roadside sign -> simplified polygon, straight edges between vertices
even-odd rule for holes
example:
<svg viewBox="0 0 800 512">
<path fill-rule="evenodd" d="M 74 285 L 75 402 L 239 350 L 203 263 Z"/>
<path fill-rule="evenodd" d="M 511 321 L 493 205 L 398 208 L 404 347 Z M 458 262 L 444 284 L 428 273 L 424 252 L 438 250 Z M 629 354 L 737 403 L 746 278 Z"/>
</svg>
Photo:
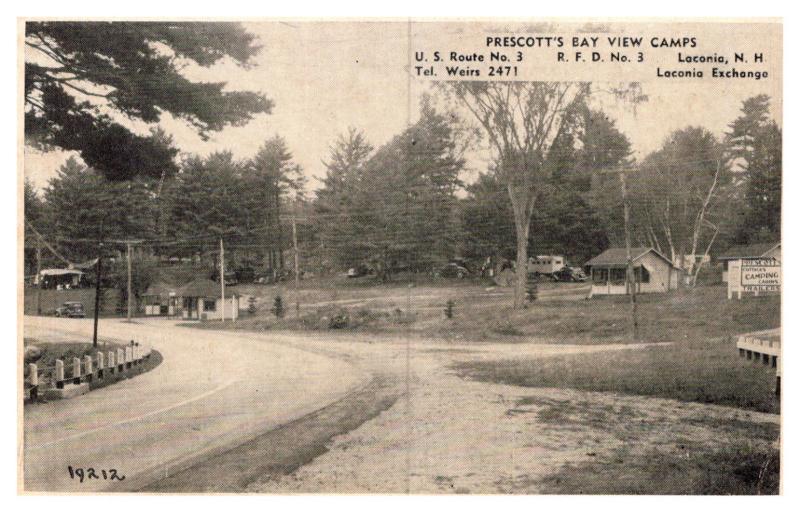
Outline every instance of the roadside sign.
<svg viewBox="0 0 800 512">
<path fill-rule="evenodd" d="M 770 258 L 755 258 L 748 259 L 733 260 L 729 262 L 728 273 L 728 296 L 729 300 L 735 293 L 739 299 L 743 293 L 753 293 L 757 296 L 761 293 L 781 293 L 781 260 Z"/>
<path fill-rule="evenodd" d="M 771 259 L 761 259 L 757 260 L 743 260 L 741 268 L 741 286 L 743 291 L 748 292 L 780 292 L 781 274 L 781 269 L 780 264 L 777 260 Z"/>
</svg>

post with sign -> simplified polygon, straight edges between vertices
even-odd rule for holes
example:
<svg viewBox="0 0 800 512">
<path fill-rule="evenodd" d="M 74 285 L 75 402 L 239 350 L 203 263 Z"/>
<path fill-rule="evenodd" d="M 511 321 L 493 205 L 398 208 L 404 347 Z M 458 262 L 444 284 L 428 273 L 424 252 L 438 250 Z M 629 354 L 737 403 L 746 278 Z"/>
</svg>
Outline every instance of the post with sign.
<svg viewBox="0 0 800 512">
<path fill-rule="evenodd" d="M 728 285 L 728 299 L 732 299 L 734 292 L 737 296 L 737 299 L 741 299 L 743 293 L 753 293 L 756 297 L 763 293 L 780 293 L 781 281 L 781 261 L 774 259 L 748 259 L 732 260 L 729 264 L 728 270 L 729 274 Z"/>
</svg>

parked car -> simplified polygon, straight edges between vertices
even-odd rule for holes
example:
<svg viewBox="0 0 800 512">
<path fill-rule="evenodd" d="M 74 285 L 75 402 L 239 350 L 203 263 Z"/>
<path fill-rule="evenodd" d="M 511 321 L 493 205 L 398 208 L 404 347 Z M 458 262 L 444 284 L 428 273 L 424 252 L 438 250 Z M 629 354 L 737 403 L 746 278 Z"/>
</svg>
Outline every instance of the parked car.
<svg viewBox="0 0 800 512">
<path fill-rule="evenodd" d="M 237 275 L 235 271 L 225 271 L 225 286 L 233 286 L 238 284 Z M 211 280 L 218 282 L 219 280 L 219 272 L 213 272 L 210 276 Z"/>
<path fill-rule="evenodd" d="M 256 273 L 254 269 L 249 267 L 242 267 L 234 271 L 236 279 L 239 283 L 251 283 L 255 282 L 256 278 Z"/>
<path fill-rule="evenodd" d="M 439 270 L 438 275 L 442 277 L 455 278 L 461 279 L 466 277 L 470 275 L 470 271 L 466 267 L 455 262 L 450 262 L 443 267 Z"/>
<path fill-rule="evenodd" d="M 589 277 L 579 268 L 566 266 L 552 274 L 553 280 L 559 282 L 585 282 Z"/>
<path fill-rule="evenodd" d="M 65 302 L 55 310 L 55 316 L 58 317 L 81 318 L 85 317 L 84 305 L 80 302 Z"/>
</svg>

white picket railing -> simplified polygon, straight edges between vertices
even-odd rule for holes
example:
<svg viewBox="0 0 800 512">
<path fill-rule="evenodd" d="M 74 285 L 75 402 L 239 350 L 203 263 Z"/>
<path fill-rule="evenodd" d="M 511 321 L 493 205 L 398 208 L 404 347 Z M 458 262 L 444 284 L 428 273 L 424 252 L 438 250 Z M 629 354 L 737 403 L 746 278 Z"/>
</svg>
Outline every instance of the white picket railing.
<svg viewBox="0 0 800 512">
<path fill-rule="evenodd" d="M 68 380 L 65 371 L 65 361 L 57 359 L 54 365 L 49 367 L 41 367 L 35 363 L 30 363 L 26 365 L 24 388 L 31 400 L 36 400 L 43 389 L 48 388 L 62 389 L 66 386 L 87 383 L 94 381 L 113 380 L 133 369 L 140 367 L 152 355 L 152 347 L 148 344 L 141 344 L 132 340 L 130 345 L 106 352 L 98 351 L 93 356 L 88 354 L 81 359 L 76 357 L 72 359 L 72 370 Z"/>
</svg>

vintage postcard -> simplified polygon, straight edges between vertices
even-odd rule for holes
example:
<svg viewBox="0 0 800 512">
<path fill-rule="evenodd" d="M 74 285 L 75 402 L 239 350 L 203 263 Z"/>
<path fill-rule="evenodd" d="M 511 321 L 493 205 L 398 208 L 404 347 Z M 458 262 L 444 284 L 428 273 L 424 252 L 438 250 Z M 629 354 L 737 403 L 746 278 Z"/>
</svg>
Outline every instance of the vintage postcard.
<svg viewBox="0 0 800 512">
<path fill-rule="evenodd" d="M 19 21 L 20 200 L 25 212 L 19 223 L 18 489 L 20 493 L 521 494 L 775 495 L 781 493 L 781 246 L 783 27 L 781 19 L 483 19 L 404 19 L 84 20 L 24 19 Z"/>
</svg>

